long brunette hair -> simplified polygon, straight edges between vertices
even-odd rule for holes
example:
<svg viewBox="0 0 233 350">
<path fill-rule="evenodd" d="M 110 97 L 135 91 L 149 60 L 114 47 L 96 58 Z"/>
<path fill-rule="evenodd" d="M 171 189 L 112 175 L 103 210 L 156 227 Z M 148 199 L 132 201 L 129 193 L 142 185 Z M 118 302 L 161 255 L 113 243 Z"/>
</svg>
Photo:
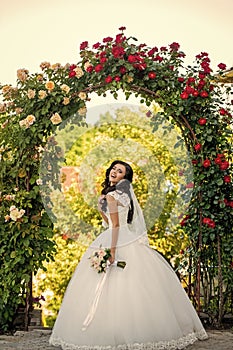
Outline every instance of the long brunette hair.
<svg viewBox="0 0 233 350">
<path fill-rule="evenodd" d="M 134 210 L 133 202 L 131 197 L 130 188 L 130 183 L 132 182 L 133 176 L 133 171 L 130 165 L 127 163 L 123 161 L 119 160 L 115 160 L 106 171 L 105 178 L 104 182 L 101 184 L 103 188 L 101 192 L 101 194 L 106 195 L 110 192 L 117 190 L 118 192 L 127 193 L 130 199 L 130 207 L 128 213 L 127 222 L 130 223 L 132 222 Z M 110 172 L 112 169 L 116 164 L 120 164 L 124 166 L 126 170 L 126 175 L 125 173 L 124 179 L 129 180 L 127 181 L 123 181 L 119 183 L 116 185 L 110 185 L 109 176 Z M 101 208 L 105 213 L 107 209 L 107 203 L 106 198 L 103 198 L 101 202 Z"/>
</svg>

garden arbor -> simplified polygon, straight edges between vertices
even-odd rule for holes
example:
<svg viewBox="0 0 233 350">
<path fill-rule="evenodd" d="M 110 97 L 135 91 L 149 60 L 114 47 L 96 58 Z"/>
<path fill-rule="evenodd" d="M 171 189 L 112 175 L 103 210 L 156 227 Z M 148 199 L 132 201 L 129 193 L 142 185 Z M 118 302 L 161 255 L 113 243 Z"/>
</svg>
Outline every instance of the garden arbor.
<svg viewBox="0 0 233 350">
<path fill-rule="evenodd" d="M 150 48 L 143 44 L 137 44 L 135 37 L 125 37 L 125 28 L 121 27 L 115 38 L 107 37 L 90 48 L 87 40 L 80 44 L 80 63 L 63 66 L 46 62 L 41 63 L 41 73 L 30 74 L 26 69 L 19 69 L 17 73 L 17 86 L 4 85 L 0 87 L 4 102 L 0 106 L 2 129 L 0 138 L 1 142 L 1 218 L 0 235 L 1 239 L 0 258 L 1 264 L 0 277 L 4 285 L 0 299 L 0 322 L 3 329 L 13 328 L 16 312 L 19 306 L 25 307 L 25 326 L 27 327 L 29 310 L 31 303 L 31 275 L 43 265 L 43 261 L 51 258 L 55 248 L 52 240 L 53 226 L 51 219 L 44 209 L 40 193 L 40 185 L 43 179 L 39 178 L 39 169 L 44 147 L 48 141 L 54 152 L 53 158 L 59 160 L 61 156 L 52 136 L 61 123 L 75 115 L 76 124 L 84 125 L 89 93 L 94 92 L 103 97 L 109 90 L 117 100 L 118 90 L 123 90 L 127 100 L 132 93 L 141 98 L 141 102 L 149 107 L 154 100 L 162 107 L 163 111 L 155 115 L 152 110 L 148 115 L 155 129 L 163 116 L 179 127 L 192 160 L 194 177 L 192 200 L 180 223 L 190 240 L 190 247 L 184 254 L 184 259 L 188 259 L 190 271 L 189 292 L 193 292 L 198 312 L 201 308 L 220 324 L 231 303 L 233 280 L 232 274 L 233 262 L 232 211 L 233 204 L 231 156 L 232 120 L 230 95 L 232 91 L 231 86 L 218 84 L 207 53 L 203 52 L 197 55 L 193 66 L 185 66 L 184 61 L 185 54 L 180 49 L 180 45 L 174 42 L 168 46 Z M 58 169 L 48 162 L 47 176 L 59 178 Z M 217 72 L 220 77 L 224 75 L 225 64 L 219 63 Z"/>
</svg>

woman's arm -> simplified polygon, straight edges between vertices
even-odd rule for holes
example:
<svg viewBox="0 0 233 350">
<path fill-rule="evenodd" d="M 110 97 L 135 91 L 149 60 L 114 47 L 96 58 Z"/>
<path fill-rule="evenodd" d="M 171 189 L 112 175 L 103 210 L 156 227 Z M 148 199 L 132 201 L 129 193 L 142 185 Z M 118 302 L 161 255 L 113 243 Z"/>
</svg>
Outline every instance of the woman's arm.
<svg viewBox="0 0 233 350">
<path fill-rule="evenodd" d="M 109 259 L 110 263 L 113 263 L 115 260 L 115 255 L 117 242 L 118 238 L 119 230 L 119 221 L 118 210 L 117 201 L 111 195 L 107 195 L 106 197 L 109 209 L 110 216 L 112 224 L 112 233 L 111 252 L 111 258 Z"/>
</svg>

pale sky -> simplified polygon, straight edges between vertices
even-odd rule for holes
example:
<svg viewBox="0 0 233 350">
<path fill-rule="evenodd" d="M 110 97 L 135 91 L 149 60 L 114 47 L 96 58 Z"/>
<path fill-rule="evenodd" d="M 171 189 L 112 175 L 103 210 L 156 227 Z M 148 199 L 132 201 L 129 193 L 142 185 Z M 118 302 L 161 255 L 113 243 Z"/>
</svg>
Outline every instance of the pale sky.
<svg viewBox="0 0 233 350">
<path fill-rule="evenodd" d="M 18 68 L 27 68 L 31 73 L 40 71 L 39 65 L 43 61 L 58 62 L 62 64 L 78 62 L 79 44 L 86 39 L 92 45 L 107 36 L 115 36 L 120 26 L 126 26 L 125 36 L 134 36 L 138 39 L 138 43 L 145 43 L 149 46 L 165 46 L 175 41 L 180 43 L 182 49 L 187 55 L 187 62 L 192 63 L 196 54 L 205 51 L 209 53 L 212 63 L 212 69 L 216 69 L 218 63 L 223 62 L 229 68 L 233 66 L 233 48 L 232 44 L 233 32 L 233 0 L 101 0 L 0 0 L 1 63 L 0 68 L 0 83 L 5 84 L 10 83 L 15 86 L 16 80 L 16 72 Z"/>
</svg>

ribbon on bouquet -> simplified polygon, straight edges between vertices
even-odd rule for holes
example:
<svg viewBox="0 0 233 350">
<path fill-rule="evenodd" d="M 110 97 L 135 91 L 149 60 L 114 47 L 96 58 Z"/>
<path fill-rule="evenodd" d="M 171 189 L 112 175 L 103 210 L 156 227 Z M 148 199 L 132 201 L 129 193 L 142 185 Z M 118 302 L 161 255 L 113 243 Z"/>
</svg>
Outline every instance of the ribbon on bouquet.
<svg viewBox="0 0 233 350">
<path fill-rule="evenodd" d="M 110 270 L 110 267 L 112 266 L 116 266 L 120 267 L 124 269 L 126 265 L 126 262 L 122 261 L 114 261 L 111 265 L 108 260 L 107 264 L 107 268 L 105 273 L 102 273 L 102 275 L 96 287 L 95 292 L 94 298 L 87 316 L 83 323 L 82 331 L 85 331 L 93 319 L 99 302 L 100 296 L 101 296 L 104 285 Z"/>
<path fill-rule="evenodd" d="M 91 306 L 87 316 L 83 323 L 82 331 L 85 331 L 93 319 L 97 308 L 100 297 L 101 296 L 104 285 L 107 278 L 107 276 L 110 270 L 109 267 L 111 266 L 109 262 L 109 265 L 107 266 L 106 273 L 102 273 L 102 275 L 96 287 L 95 291 L 95 295 Z M 111 264 L 114 265 L 114 264 L 115 263 Z"/>
</svg>

